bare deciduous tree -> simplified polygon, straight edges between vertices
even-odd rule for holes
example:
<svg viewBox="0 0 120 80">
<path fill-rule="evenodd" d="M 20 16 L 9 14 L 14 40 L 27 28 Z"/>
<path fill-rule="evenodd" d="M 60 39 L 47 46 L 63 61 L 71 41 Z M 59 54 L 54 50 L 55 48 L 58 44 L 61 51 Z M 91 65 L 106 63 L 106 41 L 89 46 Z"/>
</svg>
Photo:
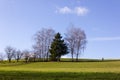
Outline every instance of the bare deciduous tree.
<svg viewBox="0 0 120 80">
<path fill-rule="evenodd" d="M 35 62 L 38 54 L 36 52 L 32 52 L 31 54 L 31 58 L 32 57 L 34 62 Z"/>
<path fill-rule="evenodd" d="M 30 56 L 30 54 L 28 50 L 27 50 L 25 50 L 21 53 L 23 53 L 26 64 L 29 60 Z"/>
<path fill-rule="evenodd" d="M 86 35 L 84 31 L 79 28 L 76 28 L 76 42 L 75 40 L 76 46 L 75 45 L 76 49 L 76 61 L 78 61 L 78 58 L 81 53 L 82 49 L 84 52 L 84 50 L 86 46 L 87 41 L 86 40 Z"/>
<path fill-rule="evenodd" d="M 33 39 L 35 39 L 35 43 L 33 47 L 36 54 L 38 54 L 39 58 L 42 58 L 44 62 L 46 59 L 48 62 L 49 54 L 49 46 L 50 46 L 55 34 L 55 31 L 52 29 L 48 29 L 44 28 L 42 29 L 35 34 L 35 38 Z"/>
<path fill-rule="evenodd" d="M 9 62 L 11 62 L 12 57 L 13 58 L 15 51 L 15 49 L 13 47 L 9 46 L 5 48 L 5 51 Z"/>
<path fill-rule="evenodd" d="M 78 58 L 81 53 L 81 50 L 84 50 L 87 42 L 86 39 L 86 35 L 84 31 L 80 28 L 73 27 L 75 26 L 73 24 L 71 27 L 70 26 L 68 30 L 67 28 L 67 33 L 65 35 L 65 39 L 67 42 L 69 46 L 70 52 L 71 52 L 72 60 L 73 62 L 74 53 L 76 56 L 76 61 L 78 61 Z"/>
<path fill-rule="evenodd" d="M 22 58 L 23 54 L 20 50 L 16 50 L 18 51 L 15 51 L 14 56 L 15 60 L 17 60 L 17 62 Z"/>
<path fill-rule="evenodd" d="M 67 29 L 67 33 L 65 33 L 65 40 L 67 41 L 69 48 L 69 49 L 71 53 L 72 61 L 75 61 L 73 60 L 75 49 L 75 35 L 76 37 L 75 33 L 74 35 L 75 31 L 73 26 Z"/>
</svg>

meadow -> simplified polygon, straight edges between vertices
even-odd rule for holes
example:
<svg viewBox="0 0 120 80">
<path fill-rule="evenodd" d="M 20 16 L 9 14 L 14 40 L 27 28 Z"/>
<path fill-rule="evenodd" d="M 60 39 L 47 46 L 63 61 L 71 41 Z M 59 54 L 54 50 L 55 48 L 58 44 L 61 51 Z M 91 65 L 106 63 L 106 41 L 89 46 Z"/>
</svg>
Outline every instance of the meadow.
<svg viewBox="0 0 120 80">
<path fill-rule="evenodd" d="M 0 63 L 0 80 L 120 80 L 120 61 L 111 61 L 108 60 L 104 61 L 91 61 L 71 62 L 32 62 L 28 63 L 20 62 L 18 63 L 14 62 L 10 63 L 4 62 L 5 63 Z"/>
</svg>

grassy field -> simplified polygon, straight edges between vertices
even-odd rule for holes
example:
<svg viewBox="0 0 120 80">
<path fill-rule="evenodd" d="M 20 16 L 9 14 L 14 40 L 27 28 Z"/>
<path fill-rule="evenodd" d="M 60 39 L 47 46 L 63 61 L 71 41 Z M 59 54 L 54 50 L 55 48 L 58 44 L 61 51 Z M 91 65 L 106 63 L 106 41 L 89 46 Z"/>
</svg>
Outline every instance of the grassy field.
<svg viewBox="0 0 120 80">
<path fill-rule="evenodd" d="M 10 72 L 8 71 L 2 71 L 4 72 L 0 72 L 0 80 L 120 80 L 120 74 L 116 73 L 88 73 L 84 72 L 86 73 L 82 73 L 80 72 L 81 73 L 66 72 L 28 72 L 14 71 L 15 72 L 11 71 Z"/>
<path fill-rule="evenodd" d="M 120 61 L 109 61 L 99 62 L 101 61 L 95 62 L 96 61 L 90 62 L 86 62 L 82 61 L 84 62 L 43 62 L 27 63 L 20 62 L 18 63 L 0 63 L 0 80 L 120 80 Z"/>
</svg>

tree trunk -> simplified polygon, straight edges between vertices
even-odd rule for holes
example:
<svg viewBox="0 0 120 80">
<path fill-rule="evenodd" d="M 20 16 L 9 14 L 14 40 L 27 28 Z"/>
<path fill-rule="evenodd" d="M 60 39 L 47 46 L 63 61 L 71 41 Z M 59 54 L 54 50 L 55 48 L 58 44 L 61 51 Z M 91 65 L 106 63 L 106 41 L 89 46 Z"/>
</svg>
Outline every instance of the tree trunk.
<svg viewBox="0 0 120 80">
<path fill-rule="evenodd" d="M 78 62 L 78 52 L 76 55 L 76 62 Z"/>
<path fill-rule="evenodd" d="M 80 50 L 78 45 L 76 57 L 76 63 L 78 61 L 79 53 Z"/>
<path fill-rule="evenodd" d="M 48 61 L 48 51 L 47 53 L 47 63 Z"/>
<path fill-rule="evenodd" d="M 9 59 L 9 62 L 11 62 L 11 59 Z"/>
<path fill-rule="evenodd" d="M 71 54 L 72 58 L 72 62 L 74 62 L 73 57 L 73 53 Z"/>
<path fill-rule="evenodd" d="M 47 62 L 49 58 L 49 47 L 48 45 L 47 57 Z"/>
<path fill-rule="evenodd" d="M 74 61 L 73 58 L 73 48 L 71 48 L 71 50 L 72 62 Z"/>
</svg>

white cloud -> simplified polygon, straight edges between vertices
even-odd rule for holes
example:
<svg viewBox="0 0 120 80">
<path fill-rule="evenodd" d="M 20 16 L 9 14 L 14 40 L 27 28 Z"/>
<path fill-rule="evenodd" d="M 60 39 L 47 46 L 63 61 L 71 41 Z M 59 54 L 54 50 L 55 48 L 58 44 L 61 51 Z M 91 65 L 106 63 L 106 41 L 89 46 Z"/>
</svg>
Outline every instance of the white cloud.
<svg viewBox="0 0 120 80">
<path fill-rule="evenodd" d="M 111 41 L 120 40 L 120 37 L 99 37 L 95 38 L 89 39 L 89 41 Z"/>
<path fill-rule="evenodd" d="M 82 16 L 88 13 L 88 9 L 87 9 L 83 7 L 75 7 L 74 12 L 76 14 L 79 16 Z"/>
<path fill-rule="evenodd" d="M 57 8 L 56 12 L 58 13 L 65 14 L 75 14 L 79 16 L 82 16 L 88 13 L 88 9 L 84 7 L 79 7 L 81 6 L 77 7 L 73 8 L 73 9 L 66 6 L 62 8 Z"/>
<path fill-rule="evenodd" d="M 65 6 L 67 7 L 59 8 L 58 8 L 57 12 L 64 14 L 69 13 L 73 12 L 72 11 L 69 7 Z"/>
</svg>

